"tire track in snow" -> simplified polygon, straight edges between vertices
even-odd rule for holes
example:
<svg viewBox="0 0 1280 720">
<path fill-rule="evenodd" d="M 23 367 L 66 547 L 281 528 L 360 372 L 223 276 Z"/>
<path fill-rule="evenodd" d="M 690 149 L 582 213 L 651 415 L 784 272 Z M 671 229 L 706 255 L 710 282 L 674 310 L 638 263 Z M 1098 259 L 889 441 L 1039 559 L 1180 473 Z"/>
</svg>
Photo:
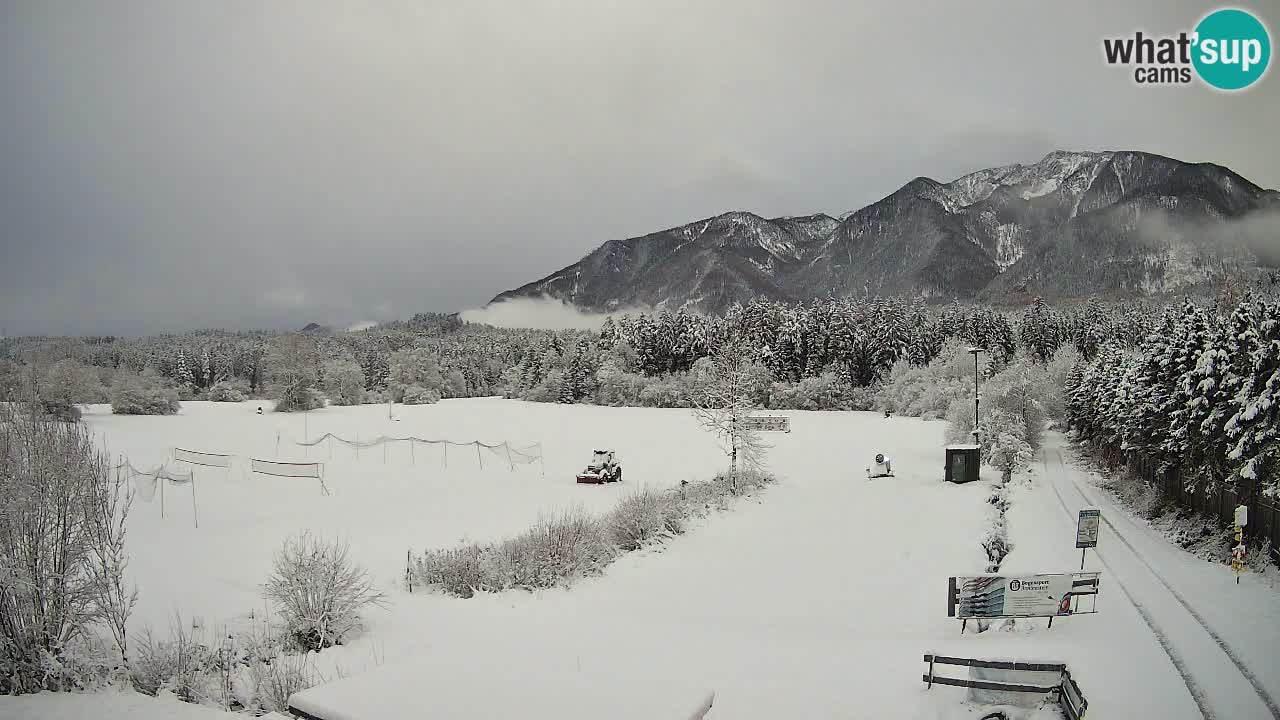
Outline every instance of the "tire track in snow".
<svg viewBox="0 0 1280 720">
<path fill-rule="evenodd" d="M 1139 614 L 1177 671 L 1202 716 L 1206 720 L 1217 720 L 1217 716 L 1209 706 L 1207 697 L 1197 681 L 1193 678 L 1180 652 L 1172 646 L 1166 633 L 1160 628 L 1147 608 L 1132 594 L 1116 572 L 1095 548 L 1095 555 L 1108 574 Z M 1045 477 L 1068 518 L 1072 515 L 1056 484 L 1048 479 L 1049 475 L 1047 461 L 1042 452 L 1042 463 L 1045 473 Z"/>
<path fill-rule="evenodd" d="M 1101 519 L 1139 561 L 1178 602 L 1213 640 L 1252 687 L 1266 706 L 1275 720 L 1280 720 L 1280 704 L 1276 701 L 1225 639 L 1212 629 L 1204 617 L 1174 588 L 1162 576 L 1114 525 L 1106 514 Z M 1064 473 L 1072 485 L 1089 507 L 1099 507 L 1089 496 L 1077 480 Z M 1055 450 L 1060 466 L 1066 468 L 1060 451 Z"/>
</svg>

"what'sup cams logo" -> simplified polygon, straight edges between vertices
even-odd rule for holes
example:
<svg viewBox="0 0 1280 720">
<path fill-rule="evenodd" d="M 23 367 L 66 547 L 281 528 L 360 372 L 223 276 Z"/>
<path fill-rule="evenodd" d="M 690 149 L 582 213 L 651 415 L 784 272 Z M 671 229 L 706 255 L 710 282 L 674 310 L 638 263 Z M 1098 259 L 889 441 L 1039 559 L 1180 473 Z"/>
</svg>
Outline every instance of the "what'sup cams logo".
<svg viewBox="0 0 1280 720">
<path fill-rule="evenodd" d="M 1208 86 L 1223 91 L 1243 90 L 1256 84 L 1266 72 L 1271 56 L 1271 40 L 1267 29 L 1260 19 L 1243 10 L 1225 7 L 1203 17 L 1191 32 L 1184 31 L 1172 36 L 1152 37 L 1140 31 L 1131 36 L 1103 39 L 1103 47 L 1106 64 L 1133 67 L 1132 76 L 1135 82 L 1142 85 L 1188 85 L 1197 77 Z"/>
</svg>

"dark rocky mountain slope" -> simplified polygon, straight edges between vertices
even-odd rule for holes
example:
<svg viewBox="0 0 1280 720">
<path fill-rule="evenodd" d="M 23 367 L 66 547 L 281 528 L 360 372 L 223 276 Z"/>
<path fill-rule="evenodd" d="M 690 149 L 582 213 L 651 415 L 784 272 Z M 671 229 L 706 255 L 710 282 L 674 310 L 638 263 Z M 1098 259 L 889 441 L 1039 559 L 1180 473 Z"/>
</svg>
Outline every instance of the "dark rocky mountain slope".
<svg viewBox="0 0 1280 720">
<path fill-rule="evenodd" d="M 644 236 L 607 242 L 570 267 L 493 298 L 550 296 L 595 311 L 639 306 L 696 309 L 715 313 L 756 296 L 784 300 L 866 294 L 922 296 L 934 300 L 1017 301 L 1035 295 L 1056 299 L 1090 295 L 1129 296 L 1193 291 L 1218 284 L 1224 278 L 1280 266 L 1280 193 L 1263 189 L 1226 168 L 1209 163 L 1193 164 L 1142 152 L 1059 152 L 1032 164 L 980 170 L 948 183 L 918 177 L 883 199 L 839 219 L 824 215 L 767 219 L 747 212 L 732 212 Z"/>
</svg>

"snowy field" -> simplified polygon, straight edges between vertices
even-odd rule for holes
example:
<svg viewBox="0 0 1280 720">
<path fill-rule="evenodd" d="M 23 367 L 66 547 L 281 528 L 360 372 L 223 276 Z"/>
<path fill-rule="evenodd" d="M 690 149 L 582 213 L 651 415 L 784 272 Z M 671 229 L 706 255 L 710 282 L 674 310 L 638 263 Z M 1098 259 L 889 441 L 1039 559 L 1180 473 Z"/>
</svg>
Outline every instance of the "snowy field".
<svg viewBox="0 0 1280 720">
<path fill-rule="evenodd" d="M 199 529 L 195 527 L 190 487 L 167 485 L 162 519 L 159 494 L 152 503 L 135 502 L 129 528 L 130 565 L 140 587 L 139 620 L 164 629 L 175 611 L 214 623 L 263 609 L 259 585 L 268 575 L 272 557 L 285 537 L 303 530 L 349 539 L 353 554 L 383 586 L 394 586 L 403 578 L 406 551 L 453 545 L 466 540 L 492 541 L 528 528 L 541 514 L 578 504 L 600 512 L 611 507 L 625 490 L 642 484 L 662 486 L 709 476 L 725 463 L 717 447 L 685 413 L 597 408 L 580 409 L 488 399 L 473 399 L 395 408 L 392 422 L 386 406 L 333 407 L 304 414 L 256 414 L 257 404 L 187 402 L 177 417 L 112 416 L 107 406 L 92 406 L 84 418 L 117 463 L 121 457 L 147 471 L 162 463 L 194 472 Z M 455 446 L 431 445 L 399 443 L 358 451 L 335 442 L 307 448 L 296 442 L 326 434 L 367 441 L 383 435 L 524 446 L 541 443 L 544 463 L 509 465 L 504 452 Z M 586 488 L 572 482 L 596 446 L 613 446 L 624 465 L 626 483 Z M 327 497 L 315 480 L 253 474 L 246 471 L 248 458 L 288 462 L 323 462 Z M 172 447 L 235 455 L 231 471 L 170 462 Z"/>
<path fill-rule="evenodd" d="M 176 418 L 117 417 L 95 407 L 85 418 L 107 449 L 146 469 L 162 463 L 173 446 L 269 459 L 290 461 L 323 460 L 329 497 L 311 480 L 262 476 L 196 467 L 200 527 L 194 528 L 189 490 L 169 486 L 163 520 L 157 502 L 136 504 L 129 528 L 130 567 L 142 595 L 135 623 L 165 630 L 174 611 L 201 617 L 206 627 L 238 622 L 263 606 L 259 590 L 281 539 L 303 528 L 347 537 L 354 555 L 392 596 L 390 608 L 366 612 L 367 628 L 347 645 L 320 653 L 316 666 L 327 678 L 346 677 L 307 692 L 307 701 L 337 717 L 687 717 L 712 692 L 716 698 L 709 718 L 980 718 L 959 688 L 923 688 L 924 653 L 1067 663 L 1090 701 L 1090 717 L 1199 717 L 1264 718 L 1274 716 L 1251 684 L 1278 694 L 1276 594 L 1248 578 L 1238 587 L 1225 569 L 1190 559 L 1108 505 L 1099 553 L 1090 552 L 1088 569 L 1104 571 L 1097 615 L 1017 622 L 1010 629 L 960 635 L 960 622 L 946 618 L 946 578 L 983 572 L 987 561 L 979 542 L 993 515 L 990 479 L 962 487 L 941 482 L 944 423 L 863 413 L 791 412 L 793 433 L 772 436 L 769 462 L 780 482 L 659 548 L 633 553 L 568 590 L 504 593 L 465 600 L 400 589 L 406 551 L 502 537 L 523 531 L 542 513 L 577 504 L 602 512 L 639 484 L 663 486 L 709 477 L 726 463 L 723 454 L 687 411 L 550 405 L 477 398 L 395 410 L 398 422 L 387 420 L 387 407 L 331 408 L 302 415 L 255 415 L 255 404 L 186 403 Z M 1032 472 L 1016 481 L 1008 518 L 1012 549 L 1005 572 L 1068 572 L 1079 568 L 1072 518 L 1080 505 L 1104 501 L 1051 443 Z M 301 448 L 305 420 L 307 437 L 401 435 L 543 446 L 546 464 L 510 467 L 493 455 L 451 447 L 446 470 L 439 450 L 401 447 L 355 451 L 338 445 Z M 594 446 L 612 446 L 625 468 L 624 484 L 580 487 L 572 480 Z M 0 698 L 0 717 L 77 717 L 73 701 L 45 695 L 20 702 Z M 1166 569 L 1229 653 L 1129 555 Z M 898 477 L 868 480 L 863 470 L 877 451 L 892 457 Z M 170 703 L 157 717 L 179 717 Z M 1229 654 L 1253 675 L 1242 675 Z"/>
</svg>

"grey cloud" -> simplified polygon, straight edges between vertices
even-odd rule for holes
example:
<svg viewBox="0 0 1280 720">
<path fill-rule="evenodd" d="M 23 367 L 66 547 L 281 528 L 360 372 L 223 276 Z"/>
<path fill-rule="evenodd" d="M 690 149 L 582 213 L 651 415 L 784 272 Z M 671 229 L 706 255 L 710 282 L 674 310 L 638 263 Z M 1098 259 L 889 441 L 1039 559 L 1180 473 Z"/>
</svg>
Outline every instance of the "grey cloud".
<svg viewBox="0 0 1280 720">
<path fill-rule="evenodd" d="M 768 215 L 845 212 L 884 196 L 918 174 L 946 180 L 980 167 L 1035 160 L 1050 149 L 1136 149 L 1225 164 L 1265 187 L 1280 186 L 1280 151 L 1264 124 L 1280 112 L 1274 71 L 1257 90 L 1231 97 L 1197 88 L 1141 89 L 1101 61 L 1100 38 L 1144 28 L 1157 33 L 1180 30 L 1203 14 L 1197 3 L 1110 3 L 1089 8 L 1035 4 L 784 2 L 757 0 L 620 3 L 378 0 L 364 3 L 129 0 L 107 4 L 16 0 L 0 10 L 0 271 L 0 331 L 145 333 L 194 327 L 297 327 L 311 320 L 336 326 L 475 306 L 497 293 L 569 264 L 607 239 L 646 233 L 736 208 Z"/>
</svg>

